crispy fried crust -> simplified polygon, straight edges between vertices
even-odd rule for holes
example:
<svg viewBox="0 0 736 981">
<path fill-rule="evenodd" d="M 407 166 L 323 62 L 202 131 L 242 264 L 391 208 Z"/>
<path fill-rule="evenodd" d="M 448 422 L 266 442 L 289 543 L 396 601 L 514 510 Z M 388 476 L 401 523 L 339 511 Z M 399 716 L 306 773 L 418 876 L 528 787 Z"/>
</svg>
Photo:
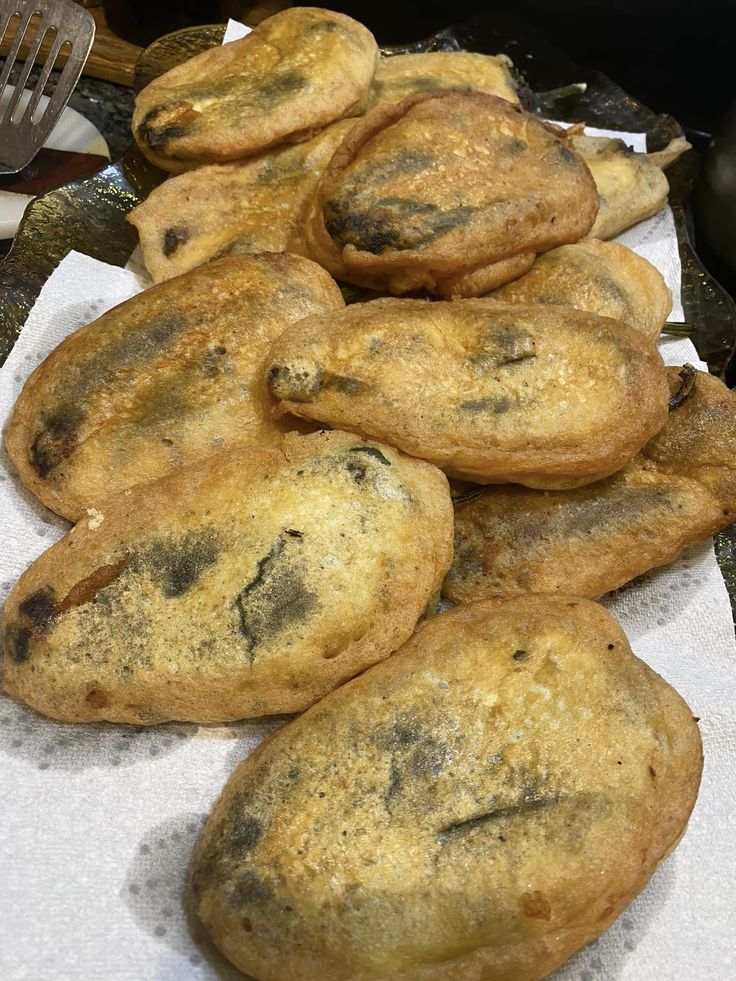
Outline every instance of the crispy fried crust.
<svg viewBox="0 0 736 981">
<path fill-rule="evenodd" d="M 662 276 L 652 264 L 621 244 L 592 239 L 556 249 L 540 255 L 529 273 L 493 293 L 494 298 L 513 303 L 536 303 L 568 306 L 618 320 L 634 328 L 654 342 L 658 339 L 671 308 L 671 296 Z"/>
<path fill-rule="evenodd" d="M 271 342 L 291 323 L 315 312 L 335 311 L 344 305 L 339 290 L 326 272 L 308 259 L 281 254 L 230 257 L 140 293 L 66 338 L 31 375 L 18 398 L 6 435 L 6 448 L 25 485 L 52 510 L 74 520 L 116 492 L 137 483 L 157 478 L 221 450 L 253 442 L 275 445 L 289 427 L 273 421 L 264 374 L 264 359 Z"/>
<path fill-rule="evenodd" d="M 479 268 L 471 272 L 445 278 L 438 284 L 437 292 L 442 298 L 452 300 L 480 296 L 498 288 L 522 276 L 532 268 L 537 257 L 535 253 L 523 253 L 511 258 Z"/>
<path fill-rule="evenodd" d="M 582 238 L 592 227 L 597 208 L 597 194 L 588 167 L 567 144 L 567 136 L 504 100 L 478 92 L 439 91 L 414 95 L 398 105 L 377 106 L 350 131 L 323 174 L 308 220 L 307 235 L 311 255 L 337 277 L 364 286 L 403 293 L 422 288 L 441 293 L 443 280 L 459 277 L 525 253 L 538 252 Z"/>
<path fill-rule="evenodd" d="M 298 7 L 282 11 L 262 22 L 245 38 L 198 54 L 151 82 L 137 97 L 132 124 L 135 141 L 149 160 L 166 170 L 180 172 L 194 165 L 240 159 L 285 142 L 298 142 L 344 114 L 366 93 L 373 78 L 378 57 L 376 42 L 368 29 L 346 15 L 318 8 Z"/>
<path fill-rule="evenodd" d="M 621 139 L 573 135 L 569 138 L 573 147 L 583 157 L 593 176 L 599 194 L 599 208 L 595 222 L 589 233 L 592 238 L 609 239 L 635 224 L 654 215 L 666 205 L 669 191 L 669 184 L 661 169 L 644 154 L 633 151 Z"/>
<path fill-rule="evenodd" d="M 388 298 L 351 306 L 333 314 L 312 317 L 292 326 L 274 342 L 268 358 L 269 382 L 279 415 L 286 412 L 387 441 L 413 455 L 435 463 L 452 476 L 488 483 L 516 482 L 535 487 L 578 486 L 619 470 L 664 423 L 667 416 L 667 387 L 662 359 L 648 340 L 616 321 L 562 307 L 509 305 L 489 299 L 462 300 L 452 303 Z"/>
<path fill-rule="evenodd" d="M 490 55 L 465 51 L 438 51 L 405 54 L 379 58 L 373 82 L 368 92 L 355 109 L 357 115 L 361 115 L 380 104 L 395 104 L 414 94 L 431 90 L 462 89 L 468 88 L 503 98 L 517 105 L 520 100 L 512 73 L 512 61 L 505 55 Z"/>
<path fill-rule="evenodd" d="M 694 391 L 684 403 L 671 411 L 666 425 L 625 469 L 603 482 L 575 490 L 546 494 L 517 487 L 490 489 L 456 510 L 455 560 L 443 586 L 447 597 L 458 603 L 537 592 L 571 592 L 590 597 L 600 596 L 650 569 L 670 562 L 688 545 L 700 541 L 736 520 L 736 396 L 714 377 L 698 371 Z M 680 383 L 677 368 L 667 371 L 673 392 Z"/>
<path fill-rule="evenodd" d="M 160 481 L 138 486 L 108 501 L 101 513 L 84 520 L 26 571 L 10 594 L 4 612 L 4 688 L 9 694 L 50 717 L 72 722 L 107 721 L 142 724 L 172 719 L 207 722 L 302 710 L 341 683 L 391 653 L 406 640 L 439 587 L 452 555 L 452 510 L 446 478 L 434 467 L 343 432 L 286 437 L 280 449 L 246 448 L 223 454 Z"/>
<path fill-rule="evenodd" d="M 666 682 L 632 654 L 622 629 L 604 609 L 588 601 L 536 596 L 457 609 L 424 623 L 399 653 L 333 693 L 269 739 L 235 770 L 206 824 L 193 856 L 191 883 L 195 909 L 215 942 L 241 970 L 262 981 L 535 981 L 549 974 L 578 948 L 604 931 L 643 887 L 683 833 L 697 795 L 702 767 L 701 738 L 688 706 Z"/>
<path fill-rule="evenodd" d="M 319 179 L 336 148 L 354 123 L 345 119 L 329 126 L 307 142 L 280 147 L 254 158 L 233 163 L 204 166 L 172 178 L 157 187 L 145 201 L 129 213 L 127 218 L 137 229 L 146 266 L 155 283 L 163 281 L 223 255 L 269 251 L 307 255 L 304 228 L 306 211 Z"/>
</svg>

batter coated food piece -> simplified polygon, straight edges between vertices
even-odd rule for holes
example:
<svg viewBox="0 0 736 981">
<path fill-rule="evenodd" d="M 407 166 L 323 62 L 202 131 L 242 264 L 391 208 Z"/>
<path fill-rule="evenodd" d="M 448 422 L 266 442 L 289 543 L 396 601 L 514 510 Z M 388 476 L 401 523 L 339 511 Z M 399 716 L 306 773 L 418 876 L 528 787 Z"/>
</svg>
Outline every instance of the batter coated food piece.
<svg viewBox="0 0 736 981">
<path fill-rule="evenodd" d="M 380 57 L 370 89 L 359 105 L 359 114 L 363 114 L 379 104 L 395 104 L 416 93 L 439 89 L 468 88 L 500 97 L 516 105 L 520 100 L 512 73 L 513 64 L 506 55 L 491 55 L 465 51 L 432 51 Z"/>
<path fill-rule="evenodd" d="M 580 156 L 568 146 L 566 133 L 545 124 L 507 101 L 479 92 L 438 91 L 415 95 L 398 104 L 376 107 L 351 129 L 324 172 L 308 218 L 307 233 L 310 255 L 338 278 L 372 288 L 404 293 L 423 288 L 441 295 L 463 295 L 465 290 L 442 285 L 514 257 L 539 252 L 582 238 L 591 228 L 597 211 L 597 194 L 591 174 Z M 479 288 L 486 290 L 501 284 L 495 276 L 490 284 L 481 278 Z M 522 271 L 515 267 L 508 278 Z"/>
<path fill-rule="evenodd" d="M 697 371 L 694 392 L 669 413 L 667 424 L 626 468 L 606 480 L 577 490 L 542 493 L 514 487 L 488 489 L 456 510 L 455 557 L 444 586 L 445 596 L 457 603 L 540 592 L 569 592 L 595 598 L 654 568 L 674 560 L 686 546 L 702 540 L 736 520 L 736 395 L 715 377 Z M 673 393 L 681 383 L 676 367 L 666 369 Z"/>
<path fill-rule="evenodd" d="M 286 330 L 274 343 L 268 357 L 270 386 L 279 417 L 285 412 L 380 439 L 439 466 L 451 476 L 483 483 L 519 483 L 535 487 L 570 487 L 592 482 L 621 468 L 666 421 L 668 388 L 661 358 L 649 340 L 622 323 L 564 307 L 506 304 L 488 298 L 441 302 L 386 298 L 305 319 Z"/>
<path fill-rule="evenodd" d="M 270 413 L 270 400 L 264 376 L 265 357 L 271 342 L 291 323 L 315 312 L 337 311 L 345 304 L 330 275 L 308 259 L 282 254 L 229 257 L 138 294 L 66 338 L 31 375 L 18 398 L 6 435 L 6 448 L 25 485 L 52 510 L 74 520 L 119 490 L 166 474 L 219 451 L 248 443 L 277 444 L 292 425 L 275 423 Z"/>
<path fill-rule="evenodd" d="M 279 144 L 298 142 L 347 113 L 369 89 L 378 59 L 378 48 L 369 30 L 345 14 L 309 7 L 296 7 L 279 12 L 261 23 L 243 39 L 202 52 L 155 79 L 137 95 L 132 124 L 135 141 L 149 160 L 166 170 L 179 172 L 204 163 L 224 162 L 254 155 Z"/>
<path fill-rule="evenodd" d="M 653 342 L 657 341 L 671 308 L 671 295 L 660 272 L 650 263 L 623 245 L 591 239 L 549 251 L 538 257 L 530 272 L 493 293 L 493 298 L 513 303 L 534 303 L 564 305 L 619 320 L 639 331 Z"/>
<path fill-rule="evenodd" d="M 438 592 L 452 555 L 452 509 L 446 478 L 432 466 L 345 433 L 332 432 L 306 436 L 288 435 L 279 449 L 249 447 L 225 453 L 159 481 L 134 487 L 107 502 L 99 514 L 86 518 L 28 569 L 8 596 L 4 614 L 4 690 L 45 715 L 68 722 L 111 721 L 143 725 L 170 720 L 212 722 L 303 710 L 337 685 L 390 654 L 409 637 L 419 617 Z"/>
<path fill-rule="evenodd" d="M 355 123 L 351 119 L 331 124 L 309 141 L 280 147 L 254 158 L 227 164 L 213 164 L 174 176 L 153 190 L 149 197 L 126 216 L 138 231 L 145 264 L 154 281 L 160 282 L 223 255 L 269 251 L 308 255 L 304 235 L 305 214 L 321 174 L 344 136 Z"/>
<path fill-rule="evenodd" d="M 636 152 L 619 139 L 570 134 L 570 136 L 571 144 L 586 162 L 595 181 L 600 201 L 598 213 L 590 235 L 595 238 L 609 239 L 635 224 L 654 215 L 666 205 L 669 191 L 669 183 L 661 168 L 666 167 L 691 146 L 682 139 L 672 141 L 672 149 L 649 155 Z"/>
<path fill-rule="evenodd" d="M 684 831 L 698 791 L 703 757 L 697 724 L 682 697 L 632 653 L 623 631 L 604 609 L 589 601 L 536 596 L 460 608 L 426 622 L 397 654 L 338 690 L 264 742 L 232 775 L 205 826 L 195 850 L 191 878 L 194 907 L 214 941 L 241 970 L 260 981 L 533 981 L 548 975 L 577 949 L 603 932 L 641 890 Z"/>
</svg>

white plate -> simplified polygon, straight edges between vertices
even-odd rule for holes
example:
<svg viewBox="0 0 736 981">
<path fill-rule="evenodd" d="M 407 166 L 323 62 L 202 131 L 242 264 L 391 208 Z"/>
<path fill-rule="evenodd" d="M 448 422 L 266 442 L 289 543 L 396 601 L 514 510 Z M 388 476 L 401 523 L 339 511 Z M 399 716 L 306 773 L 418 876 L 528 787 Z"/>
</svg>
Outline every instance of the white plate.
<svg viewBox="0 0 736 981">
<path fill-rule="evenodd" d="M 95 126 L 74 109 L 67 107 L 52 131 L 44 146 L 51 149 L 72 151 L 100 155 L 110 159 L 110 153 L 106 142 Z M 26 207 L 33 198 L 29 196 L 0 190 L 0 240 L 13 237 Z M 0 108 L 8 103 L 14 90 L 14 86 L 7 86 L 0 104 Z M 20 106 L 27 105 L 32 90 L 26 90 L 21 97 Z M 39 109 L 48 105 L 48 96 L 42 96 L 39 105 Z"/>
</svg>

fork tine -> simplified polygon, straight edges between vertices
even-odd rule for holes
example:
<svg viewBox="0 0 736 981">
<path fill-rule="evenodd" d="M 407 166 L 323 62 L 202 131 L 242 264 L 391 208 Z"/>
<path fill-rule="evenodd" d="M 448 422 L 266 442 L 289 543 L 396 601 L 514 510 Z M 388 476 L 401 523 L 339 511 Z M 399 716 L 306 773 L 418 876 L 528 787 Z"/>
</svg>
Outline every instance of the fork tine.
<svg viewBox="0 0 736 981">
<path fill-rule="evenodd" d="M 28 29 L 31 18 L 36 11 L 33 9 L 34 5 L 29 3 L 25 8 L 21 8 L 21 20 L 18 26 L 11 46 L 6 57 L 5 65 L 0 73 L 0 97 L 2 95 L 12 68 L 15 63 L 23 40 Z M 0 111 L 0 123 L 5 118 L 6 112 Z"/>
<path fill-rule="evenodd" d="M 3 34 L 14 16 L 17 26 L 5 64 L 0 73 L 0 95 L 8 96 L 6 106 L 0 113 L 0 173 L 16 173 L 30 162 L 47 138 L 68 102 L 86 61 L 95 36 L 95 21 L 91 14 L 72 0 L 0 0 L 3 11 L 0 15 Z M 38 106 L 58 57 L 69 46 L 69 53 L 53 91 L 41 112 Z M 24 95 L 32 67 L 37 57 L 40 65 L 39 76 Z M 11 94 L 6 90 L 13 64 L 18 64 L 19 76 Z M 35 14 L 38 23 L 34 36 L 28 31 Z M 28 50 L 22 65 L 19 56 L 21 47 L 27 44 Z M 39 55 L 45 43 L 50 48 L 46 56 Z M 5 16 L 9 7 L 10 17 Z"/>
<path fill-rule="evenodd" d="M 37 32 L 29 49 L 19 76 L 15 83 L 15 89 L 6 109 L 6 117 L 8 122 L 12 122 L 14 113 L 25 89 L 26 82 L 35 63 L 35 59 L 49 28 L 45 13 L 38 25 Z M 17 123 L 19 123 L 25 114 L 25 109 Z"/>
<path fill-rule="evenodd" d="M 56 37 L 44 63 L 40 74 L 32 93 L 31 97 L 23 115 L 22 120 L 28 119 L 29 121 L 33 119 L 33 115 L 37 107 L 57 58 L 60 50 L 65 41 L 62 35 L 58 31 Z"/>
<path fill-rule="evenodd" d="M 4 11 L 0 11 L 0 43 L 4 38 L 5 34 L 11 18 L 19 14 L 19 11 L 16 10 L 11 6 Z"/>
</svg>

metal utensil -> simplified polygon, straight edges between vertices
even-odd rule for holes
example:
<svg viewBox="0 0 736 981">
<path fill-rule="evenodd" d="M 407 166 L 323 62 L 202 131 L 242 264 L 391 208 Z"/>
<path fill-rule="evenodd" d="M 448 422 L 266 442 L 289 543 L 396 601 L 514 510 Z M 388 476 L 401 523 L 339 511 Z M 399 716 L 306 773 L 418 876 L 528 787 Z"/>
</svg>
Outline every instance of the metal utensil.
<svg viewBox="0 0 736 981">
<path fill-rule="evenodd" d="M 0 74 L 0 173 L 15 173 L 27 165 L 41 148 L 66 105 L 80 76 L 94 39 L 95 23 L 90 12 L 71 0 L 0 0 L 0 43 L 8 30 L 15 28 L 13 41 Z M 39 103 L 57 59 L 64 53 L 68 56 L 48 102 L 39 109 Z M 26 90 L 25 86 L 36 58 L 43 44 L 50 46 L 34 88 Z M 20 63 L 19 54 L 25 39 L 29 46 L 18 78 L 13 85 L 7 85 L 13 66 Z"/>
</svg>

